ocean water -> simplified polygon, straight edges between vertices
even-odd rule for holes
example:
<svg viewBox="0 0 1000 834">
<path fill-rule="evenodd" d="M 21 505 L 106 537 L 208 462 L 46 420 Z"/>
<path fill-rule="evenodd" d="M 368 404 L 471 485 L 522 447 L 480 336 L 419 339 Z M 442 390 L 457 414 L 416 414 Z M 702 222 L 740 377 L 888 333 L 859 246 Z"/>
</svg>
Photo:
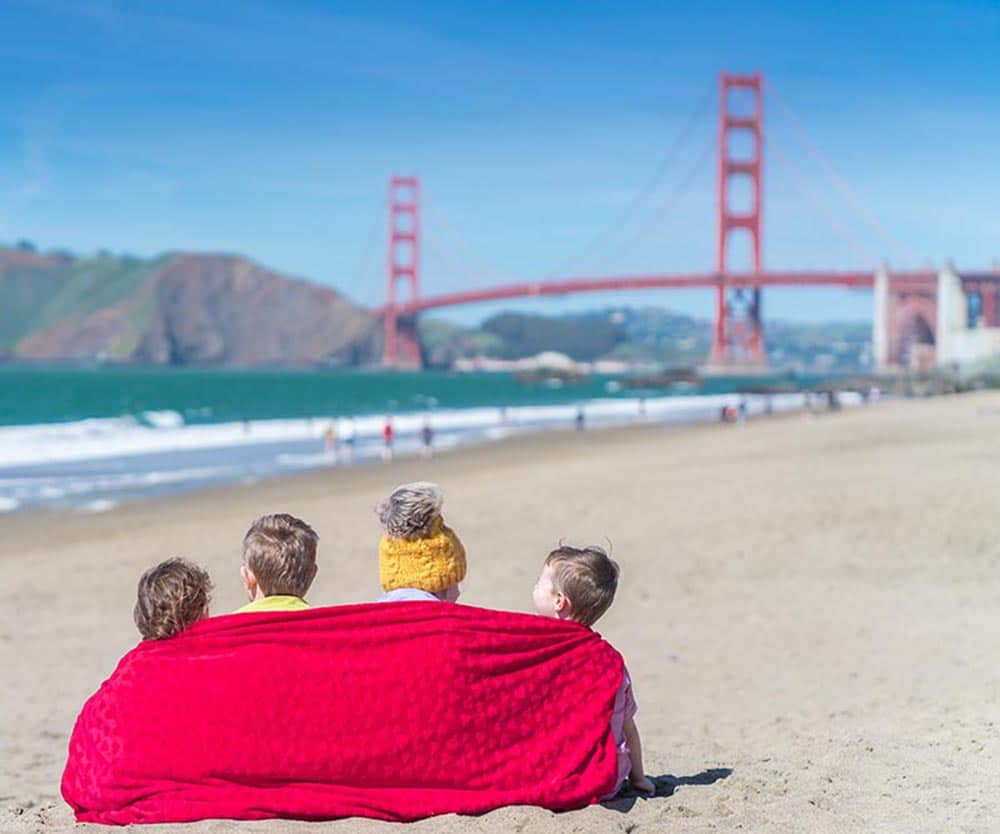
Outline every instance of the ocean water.
<svg viewBox="0 0 1000 834">
<path fill-rule="evenodd" d="M 401 456 L 420 453 L 420 430 L 430 425 L 436 451 L 532 431 L 576 428 L 580 419 L 588 429 L 634 422 L 685 423 L 717 419 L 722 406 L 739 402 L 739 389 L 767 381 L 758 377 L 714 379 L 703 389 L 677 388 L 642 391 L 621 389 L 611 377 L 594 377 L 583 383 L 557 386 L 519 384 L 512 374 L 397 373 L 393 372 L 97 368 L 0 366 L 0 513 L 40 507 L 97 513 L 123 502 L 226 482 L 246 482 L 311 468 L 366 464 L 382 458 L 384 422 L 390 417 L 395 431 L 394 453 Z M 806 395 L 790 393 L 770 396 L 750 395 L 743 398 L 748 414 L 803 408 Z M 332 426 L 337 439 L 332 444 L 327 435 Z M 802 387 L 816 380 L 800 379 Z"/>
</svg>

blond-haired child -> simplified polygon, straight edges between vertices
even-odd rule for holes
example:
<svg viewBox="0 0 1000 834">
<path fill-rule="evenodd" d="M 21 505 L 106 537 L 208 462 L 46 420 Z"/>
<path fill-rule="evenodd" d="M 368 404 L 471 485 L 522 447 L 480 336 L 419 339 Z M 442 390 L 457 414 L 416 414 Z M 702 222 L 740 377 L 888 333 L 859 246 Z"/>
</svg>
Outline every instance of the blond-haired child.
<svg viewBox="0 0 1000 834">
<path fill-rule="evenodd" d="M 174 636 L 195 622 L 208 616 L 212 583 L 207 572 L 198 566 L 179 558 L 171 558 L 149 569 L 140 578 L 137 589 L 137 600 L 133 612 L 134 622 L 144 640 L 161 640 Z"/>
<path fill-rule="evenodd" d="M 414 482 L 399 486 L 375 508 L 384 529 L 379 545 L 380 580 L 383 592 L 378 601 L 414 601 L 423 600 L 456 602 L 460 594 L 459 584 L 464 580 L 467 571 L 465 549 L 455 533 L 445 523 L 442 515 L 443 493 L 438 485 L 430 482 Z"/>
<path fill-rule="evenodd" d="M 310 608 L 304 598 L 317 573 L 316 557 L 318 544 L 318 535 L 307 523 L 289 514 L 281 513 L 262 516 L 253 522 L 243 540 L 241 564 L 241 579 L 250 602 L 239 609 L 236 613 L 300 610 Z"/>
<path fill-rule="evenodd" d="M 605 613 L 612 603 L 617 589 L 619 567 L 602 548 L 594 546 L 581 548 L 561 546 L 551 552 L 546 559 L 540 576 L 533 590 L 533 602 L 539 614 L 576 621 L 590 627 Z M 605 799 L 609 799 L 617 794 L 627 778 L 637 791 L 650 795 L 655 793 L 655 786 L 644 772 L 641 741 L 634 719 L 637 708 L 627 667 L 623 672 L 623 680 L 615 700 L 611 721 L 611 727 L 618 753 L 618 776 L 614 789 Z"/>
</svg>

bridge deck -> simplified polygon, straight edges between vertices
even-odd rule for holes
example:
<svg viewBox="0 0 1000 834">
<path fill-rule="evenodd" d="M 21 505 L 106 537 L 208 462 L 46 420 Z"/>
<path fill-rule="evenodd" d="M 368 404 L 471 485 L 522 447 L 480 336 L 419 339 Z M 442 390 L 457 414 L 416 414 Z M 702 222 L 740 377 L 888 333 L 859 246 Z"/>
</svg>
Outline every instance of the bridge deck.
<svg viewBox="0 0 1000 834">
<path fill-rule="evenodd" d="M 724 275 L 705 273 L 670 275 L 639 275 L 604 278 L 574 278 L 512 284 L 470 291 L 422 297 L 396 305 L 396 315 L 414 314 L 429 309 L 523 297 L 561 296 L 575 293 L 631 290 L 715 288 L 721 285 L 727 288 L 810 287 L 841 287 L 851 289 L 868 289 L 874 285 L 874 273 L 866 271 L 773 271 L 756 274 L 750 273 L 731 273 Z M 893 272 L 890 277 L 894 285 L 906 284 L 921 289 L 930 289 L 936 280 L 936 273 L 926 272 Z M 385 313 L 385 307 L 374 311 L 378 315 Z"/>
</svg>

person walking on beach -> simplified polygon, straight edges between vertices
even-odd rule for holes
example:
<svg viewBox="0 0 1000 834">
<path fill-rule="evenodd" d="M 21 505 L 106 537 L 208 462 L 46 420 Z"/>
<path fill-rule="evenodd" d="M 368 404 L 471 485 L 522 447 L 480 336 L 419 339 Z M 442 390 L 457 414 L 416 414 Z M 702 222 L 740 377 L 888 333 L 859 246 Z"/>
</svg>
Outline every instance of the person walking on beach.
<svg viewBox="0 0 1000 834">
<path fill-rule="evenodd" d="M 384 443 L 382 455 L 383 461 L 391 461 L 393 456 L 393 445 L 394 431 L 391 416 L 387 415 L 383 430 L 383 439 Z"/>
<path fill-rule="evenodd" d="M 342 441 L 343 451 L 343 455 L 345 463 L 349 463 L 352 461 L 356 437 L 356 429 L 354 417 L 351 417 L 341 423 L 341 429 L 340 434 Z"/>
<path fill-rule="evenodd" d="M 434 432 L 428 417 L 424 422 L 420 431 L 421 449 L 421 454 L 423 458 L 428 459 L 432 457 L 433 451 L 433 440 Z"/>
<path fill-rule="evenodd" d="M 576 411 L 575 420 L 575 427 L 578 432 L 581 432 L 585 430 L 585 414 L 582 406 L 578 406 Z"/>
<path fill-rule="evenodd" d="M 331 421 L 328 425 L 324 433 L 325 443 L 325 455 L 330 458 L 336 463 L 337 457 L 337 433 L 333 422 Z"/>
</svg>

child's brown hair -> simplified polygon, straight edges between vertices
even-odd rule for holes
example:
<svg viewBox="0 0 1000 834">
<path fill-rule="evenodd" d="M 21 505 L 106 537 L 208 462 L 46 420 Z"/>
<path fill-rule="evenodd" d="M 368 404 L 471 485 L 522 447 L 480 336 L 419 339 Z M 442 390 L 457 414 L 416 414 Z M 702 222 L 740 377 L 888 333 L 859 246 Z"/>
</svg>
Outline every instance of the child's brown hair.
<svg viewBox="0 0 1000 834">
<path fill-rule="evenodd" d="M 552 568 L 552 578 L 555 589 L 565 595 L 571 603 L 570 618 L 589 626 L 593 625 L 607 610 L 612 603 L 616 592 L 620 568 L 601 547 L 593 546 L 579 548 L 561 545 L 547 556 L 545 565 Z"/>
<path fill-rule="evenodd" d="M 138 581 L 137 600 L 134 610 L 134 621 L 144 640 L 157 640 L 172 637 L 203 617 L 207 616 L 212 588 L 212 583 L 207 572 L 198 566 L 179 558 L 171 558 L 147 570 Z"/>
<path fill-rule="evenodd" d="M 318 543 L 318 535 L 307 523 L 291 515 L 282 513 L 263 516 L 254 521 L 243 540 L 242 561 L 253 573 L 264 596 L 281 595 L 304 596 L 316 575 L 316 555 Z"/>
</svg>

